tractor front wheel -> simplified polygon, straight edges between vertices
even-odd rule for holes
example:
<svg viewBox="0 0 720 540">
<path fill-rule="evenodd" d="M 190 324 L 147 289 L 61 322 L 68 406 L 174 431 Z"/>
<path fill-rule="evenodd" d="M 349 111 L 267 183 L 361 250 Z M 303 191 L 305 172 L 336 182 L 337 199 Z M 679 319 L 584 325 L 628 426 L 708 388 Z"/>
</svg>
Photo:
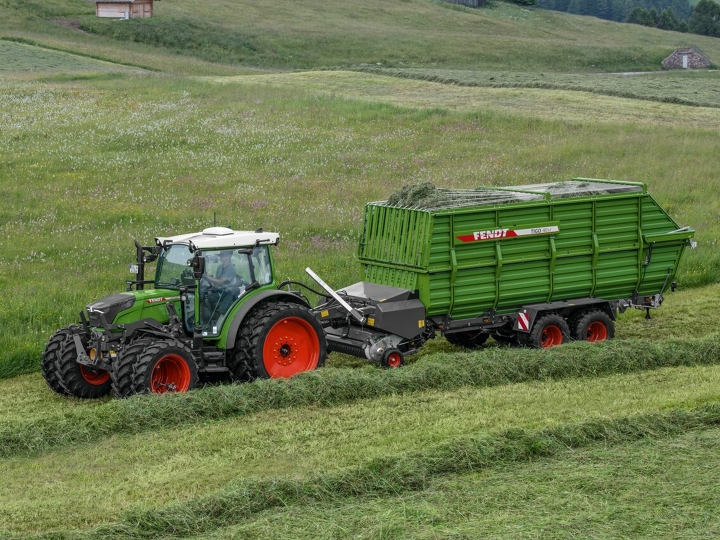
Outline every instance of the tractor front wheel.
<svg viewBox="0 0 720 540">
<path fill-rule="evenodd" d="M 69 395 L 63 384 L 60 373 L 57 366 L 57 362 L 60 356 L 62 348 L 66 346 L 74 346 L 72 337 L 75 331 L 79 329 L 79 325 L 71 325 L 57 331 L 50 339 L 45 346 L 42 356 L 41 370 L 44 378 L 48 386 L 55 392 L 62 395 Z"/>
<path fill-rule="evenodd" d="M 77 352 L 73 338 L 73 334 L 68 334 L 59 350 L 55 363 L 59 380 L 68 395 L 85 399 L 94 399 L 103 397 L 111 392 L 111 377 L 108 371 L 87 366 L 77 362 Z M 86 354 L 91 355 L 92 351 L 86 349 Z"/>
<path fill-rule="evenodd" d="M 142 339 L 131 345 L 123 356 L 124 360 L 120 362 L 118 369 L 116 392 L 120 397 L 126 397 L 133 394 L 142 394 L 146 393 L 159 394 L 171 392 L 186 392 L 193 389 L 197 385 L 198 379 L 197 366 L 191 350 L 181 342 L 173 339 L 159 340 L 155 341 Z M 132 378 L 129 389 L 127 382 L 128 364 L 132 365 Z"/>
<path fill-rule="evenodd" d="M 235 360 L 238 365 L 246 365 L 252 368 L 253 372 L 249 378 L 289 378 L 299 373 L 316 369 L 323 366 L 327 355 L 327 345 L 324 332 L 321 325 L 307 307 L 299 304 L 284 302 L 262 304 L 248 318 L 241 329 L 241 347 Z"/>
</svg>

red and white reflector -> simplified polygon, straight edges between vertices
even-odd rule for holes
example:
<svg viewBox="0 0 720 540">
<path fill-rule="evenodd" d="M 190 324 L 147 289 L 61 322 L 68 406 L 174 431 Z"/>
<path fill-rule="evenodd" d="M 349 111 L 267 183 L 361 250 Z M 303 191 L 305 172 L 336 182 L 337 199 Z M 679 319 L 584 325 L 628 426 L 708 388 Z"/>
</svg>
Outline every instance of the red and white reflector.
<svg viewBox="0 0 720 540">
<path fill-rule="evenodd" d="M 518 329 L 525 331 L 529 331 L 530 323 L 530 316 L 525 312 L 519 312 L 517 322 L 518 320 Z"/>
</svg>

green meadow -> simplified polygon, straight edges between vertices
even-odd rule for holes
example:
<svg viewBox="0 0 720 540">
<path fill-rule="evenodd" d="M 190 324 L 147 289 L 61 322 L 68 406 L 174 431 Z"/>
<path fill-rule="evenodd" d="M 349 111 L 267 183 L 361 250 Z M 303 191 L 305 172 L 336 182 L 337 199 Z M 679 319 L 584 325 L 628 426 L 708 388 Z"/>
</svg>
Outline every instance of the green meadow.
<svg viewBox="0 0 720 540">
<path fill-rule="evenodd" d="M 716 512 L 720 375 L 717 302 L 720 285 L 719 73 L 661 72 L 659 62 L 677 46 L 695 45 L 720 64 L 720 41 L 503 4 L 475 10 L 430 0 L 356 1 L 157 2 L 153 19 L 122 21 L 95 18 L 93 5 L 80 0 L 0 3 L 0 338 L 0 538 L 711 538 L 720 533 Z M 362 279 L 356 253 L 364 203 L 384 199 L 405 184 L 427 182 L 452 189 L 559 181 L 579 177 L 640 181 L 679 224 L 696 229 L 697 249 L 687 252 L 678 275 L 679 287 L 648 320 L 637 310 L 619 316 L 615 341 L 594 346 L 580 342 L 546 352 L 512 348 L 492 342 L 472 353 L 435 339 L 398 371 L 383 371 L 356 359 L 333 353 L 324 369 L 285 381 L 209 385 L 185 395 L 80 401 L 54 395 L 38 373 L 43 346 L 56 329 L 76 321 L 80 310 L 91 301 L 125 289 L 136 238 L 146 245 L 155 238 L 217 225 L 278 231 L 282 237 L 274 258 L 279 277 L 303 280 L 308 265 L 335 289 Z"/>
</svg>

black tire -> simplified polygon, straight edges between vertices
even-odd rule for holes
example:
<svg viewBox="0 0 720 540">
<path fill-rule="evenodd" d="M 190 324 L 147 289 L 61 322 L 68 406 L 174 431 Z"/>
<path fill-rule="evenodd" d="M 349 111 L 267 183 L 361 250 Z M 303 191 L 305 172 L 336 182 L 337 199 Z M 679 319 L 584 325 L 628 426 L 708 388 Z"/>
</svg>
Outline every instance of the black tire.
<svg viewBox="0 0 720 540">
<path fill-rule="evenodd" d="M 110 372 L 85 366 L 77 362 L 77 351 L 72 336 L 62 346 L 56 360 L 56 367 L 61 382 L 68 395 L 84 399 L 95 399 L 103 397 L 109 394 L 111 390 L 111 381 Z"/>
<path fill-rule="evenodd" d="M 323 366 L 327 355 L 327 344 L 324 332 L 319 322 L 306 306 L 288 302 L 263 303 L 254 309 L 247 317 L 240 329 L 240 339 L 233 365 L 238 371 L 237 375 L 249 380 L 256 378 L 288 378 L 298 373 L 314 370 Z"/>
<path fill-rule="evenodd" d="M 582 340 L 592 342 L 603 341 L 614 338 L 614 323 L 608 314 L 602 310 L 594 309 L 578 313 L 569 320 L 570 332 L 570 336 L 575 340 Z"/>
<path fill-rule="evenodd" d="M 135 340 L 129 343 L 119 355 L 111 373 L 112 388 L 115 394 L 119 398 L 127 398 L 135 393 L 133 376 L 135 364 L 137 363 L 138 356 L 152 345 L 152 340 L 146 338 Z"/>
<path fill-rule="evenodd" d="M 381 362 L 382 367 L 388 369 L 396 369 L 402 367 L 404 364 L 404 355 L 399 349 L 395 348 L 387 349 L 383 355 Z"/>
<path fill-rule="evenodd" d="M 445 334 L 445 337 L 448 342 L 454 345 L 472 349 L 482 347 L 489 337 L 488 333 L 481 331 L 468 331 L 466 332 L 458 332 Z"/>
<path fill-rule="evenodd" d="M 125 391 L 126 386 L 119 386 L 123 395 L 143 394 L 147 393 L 158 394 L 170 392 L 186 392 L 193 389 L 197 386 L 198 379 L 197 366 L 191 350 L 180 341 L 172 339 L 154 341 L 148 340 L 146 347 L 143 339 L 137 342 L 137 346 L 126 359 L 126 363 L 132 363 L 132 383 L 129 394 Z M 127 366 L 123 370 L 127 374 Z"/>
<path fill-rule="evenodd" d="M 42 356 L 41 368 L 42 374 L 49 388 L 61 395 L 70 395 L 64 387 L 57 365 L 57 361 L 60 355 L 62 348 L 68 343 L 72 344 L 73 340 L 72 336 L 80 329 L 80 325 L 71 325 L 57 331 L 50 339 L 45 346 Z"/>
<path fill-rule="evenodd" d="M 556 314 L 547 314 L 537 318 L 530 333 L 524 336 L 522 344 L 528 347 L 544 349 L 559 345 L 567 342 L 570 332 L 569 327 L 564 318 Z"/>
</svg>

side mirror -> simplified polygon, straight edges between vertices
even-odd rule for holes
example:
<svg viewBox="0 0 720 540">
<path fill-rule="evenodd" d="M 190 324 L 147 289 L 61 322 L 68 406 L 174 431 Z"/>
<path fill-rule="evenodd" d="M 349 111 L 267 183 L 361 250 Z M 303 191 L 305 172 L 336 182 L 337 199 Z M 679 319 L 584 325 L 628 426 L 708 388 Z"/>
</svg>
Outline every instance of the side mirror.
<svg viewBox="0 0 720 540">
<path fill-rule="evenodd" d="M 200 252 L 196 252 L 194 257 L 188 261 L 188 265 L 193 269 L 193 277 L 197 280 L 201 279 L 205 271 L 205 260 Z"/>
</svg>

